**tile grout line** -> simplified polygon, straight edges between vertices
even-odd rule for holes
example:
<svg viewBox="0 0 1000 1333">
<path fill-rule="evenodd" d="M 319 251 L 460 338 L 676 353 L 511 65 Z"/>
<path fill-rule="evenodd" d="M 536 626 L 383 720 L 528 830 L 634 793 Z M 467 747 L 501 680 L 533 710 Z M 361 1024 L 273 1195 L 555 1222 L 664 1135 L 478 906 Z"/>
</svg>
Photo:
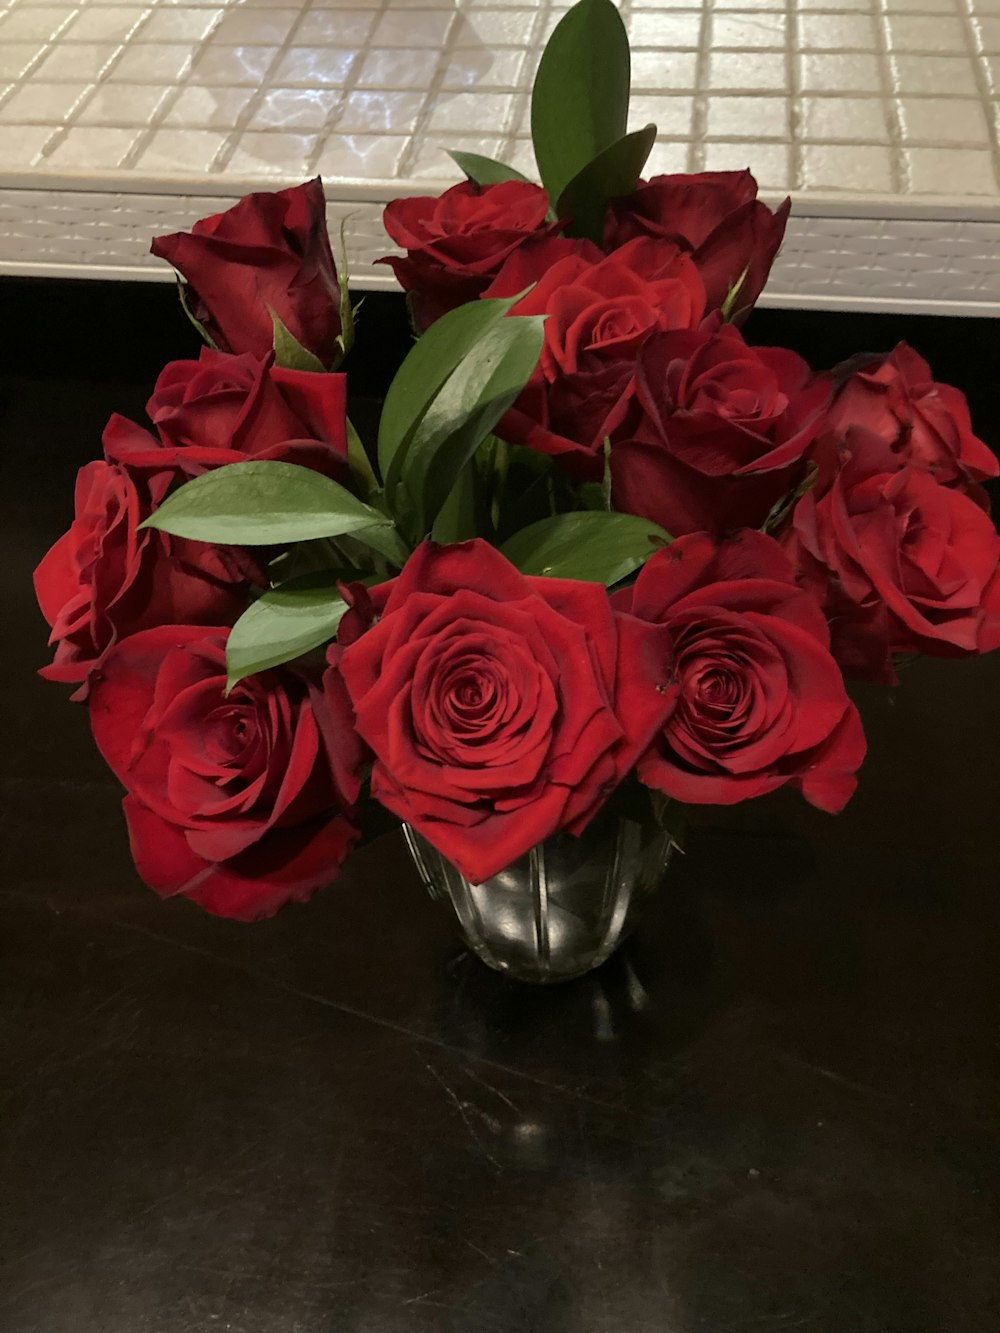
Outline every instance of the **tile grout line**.
<svg viewBox="0 0 1000 1333">
<path fill-rule="evenodd" d="M 983 48 L 982 31 L 979 25 L 979 15 L 975 13 L 971 0 L 956 0 L 961 16 L 968 54 L 973 66 L 975 83 L 986 118 L 994 177 L 994 191 L 1000 184 L 1000 105 L 992 99 L 999 91 L 987 62 L 988 58 Z"/>
<path fill-rule="evenodd" d="M 426 131 L 430 128 L 429 121 L 433 103 L 437 95 L 441 92 L 445 71 L 454 53 L 460 18 L 462 11 L 456 7 L 446 31 L 430 81 L 412 131 L 407 137 L 407 141 L 394 168 L 394 178 L 409 178 L 408 169 L 418 156 L 426 141 Z"/>
<path fill-rule="evenodd" d="M 803 130 L 802 92 L 800 66 L 801 52 L 799 13 L 795 0 L 788 0 L 786 12 L 786 91 L 789 99 L 787 118 L 789 138 L 788 165 L 789 176 L 788 187 L 791 192 L 799 191 L 804 187 Z"/>
<path fill-rule="evenodd" d="M 339 98 L 326 117 L 323 125 L 317 133 L 316 144 L 309 156 L 309 173 L 316 170 L 332 134 L 336 132 L 346 110 L 348 99 L 352 93 L 359 90 L 359 82 L 366 59 L 371 49 L 370 43 L 373 39 L 383 17 L 390 12 L 391 0 L 380 0 L 379 5 L 371 11 L 373 18 L 362 49 L 357 54 L 349 69 L 342 88 L 338 89 Z M 372 90 L 376 92 L 386 92 L 390 90 Z M 345 226 L 345 241 L 347 233 Z"/>
<path fill-rule="evenodd" d="M 56 150 L 74 128 L 78 128 L 76 117 L 90 102 L 105 83 L 107 77 L 130 48 L 129 44 L 132 38 L 146 26 L 156 12 L 160 0 L 150 0 L 146 11 L 119 41 L 117 46 L 91 82 L 90 88 L 73 104 L 66 123 L 56 129 L 54 133 L 42 147 L 36 160 L 43 161 Z M 117 163 L 120 168 L 129 158 L 128 152 Z M 88 12 L 85 4 L 79 12 Z M 66 46 L 72 46 L 73 42 L 67 42 Z"/>
<path fill-rule="evenodd" d="M 205 173 L 222 175 L 226 165 L 236 151 L 243 135 L 266 94 L 270 89 L 270 79 L 294 43 L 294 39 L 306 16 L 312 13 L 312 0 L 305 0 L 266 68 L 260 76 L 256 88 L 237 117 L 232 130 L 227 133 L 225 140 L 214 155 Z M 229 12 L 251 12 L 247 10 L 235 9 Z M 196 72 L 197 60 L 191 72 Z M 296 171 L 289 175 L 298 175 Z"/>
<path fill-rule="evenodd" d="M 904 151 L 903 125 L 898 99 L 900 91 L 895 74 L 894 58 L 896 54 L 892 48 L 891 15 L 888 6 L 888 0 L 875 0 L 875 9 L 873 15 L 876 34 L 876 49 L 885 123 L 889 134 L 891 183 L 895 194 L 905 194 L 910 192 L 911 185 L 909 160 Z"/>
<path fill-rule="evenodd" d="M 694 76 L 695 88 L 692 107 L 691 130 L 691 141 L 688 151 L 687 171 L 692 172 L 703 171 L 705 162 L 705 144 L 707 124 L 708 101 L 710 93 L 709 78 L 711 63 L 711 44 L 713 33 L 713 21 L 712 0 L 702 0 L 700 24 Z"/>
</svg>

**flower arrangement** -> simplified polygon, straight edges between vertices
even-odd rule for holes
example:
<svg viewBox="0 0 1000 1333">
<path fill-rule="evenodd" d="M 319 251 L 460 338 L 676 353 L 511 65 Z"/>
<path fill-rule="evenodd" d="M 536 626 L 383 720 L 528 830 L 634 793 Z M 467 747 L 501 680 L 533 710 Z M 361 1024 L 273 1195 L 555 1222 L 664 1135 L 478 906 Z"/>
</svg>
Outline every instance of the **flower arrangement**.
<svg viewBox="0 0 1000 1333">
<path fill-rule="evenodd" d="M 965 400 L 906 345 L 816 373 L 790 349 L 750 346 L 741 331 L 781 244 L 790 201 L 771 211 L 748 171 L 641 178 L 656 127 L 628 131 L 629 45 L 612 0 L 580 0 L 558 24 L 540 62 L 531 106 L 539 186 L 498 161 L 454 153 L 467 178 L 435 198 L 398 199 L 385 208 L 385 229 L 401 251 L 385 259 L 407 294 L 417 339 L 388 390 L 375 439 L 362 441 L 345 414 L 354 313 L 327 234 L 321 182 L 255 195 L 152 248 L 179 271 L 184 305 L 206 341 L 199 359 L 168 364 L 152 389 L 146 427 L 113 415 L 103 436 L 103 457 L 80 470 L 72 526 L 38 565 L 35 588 L 56 651 L 43 676 L 76 685 L 101 752 L 127 791 L 124 808 L 138 873 L 155 890 L 238 920 L 259 919 L 331 882 L 359 837 L 363 792 L 421 835 L 474 884 L 488 880 L 556 834 L 579 835 L 611 805 L 669 826 L 688 804 L 734 804 L 789 784 L 820 810 L 838 812 L 853 793 L 866 744 L 844 677 L 892 683 L 900 655 L 968 656 L 1000 646 L 1000 545 L 981 484 L 998 473 L 997 459 L 972 431 Z"/>
</svg>

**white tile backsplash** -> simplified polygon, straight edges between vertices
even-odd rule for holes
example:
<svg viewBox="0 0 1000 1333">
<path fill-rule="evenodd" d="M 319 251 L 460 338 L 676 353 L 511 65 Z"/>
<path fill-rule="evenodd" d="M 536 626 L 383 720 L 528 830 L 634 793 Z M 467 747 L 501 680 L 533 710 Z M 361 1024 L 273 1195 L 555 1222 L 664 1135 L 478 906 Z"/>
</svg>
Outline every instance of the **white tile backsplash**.
<svg viewBox="0 0 1000 1333">
<path fill-rule="evenodd" d="M 459 178 L 443 147 L 483 152 L 534 171 L 528 134 L 530 86 L 542 41 L 569 1 L 527 0 L 77 0 L 0 0 L 0 128 L 0 170 L 118 173 L 138 178 L 286 181 L 320 170 L 330 181 L 443 183 Z M 1000 0 L 622 0 L 633 43 L 631 126 L 655 122 L 661 133 L 646 171 L 752 168 L 766 190 L 851 196 L 997 198 L 1000 139 Z"/>
</svg>

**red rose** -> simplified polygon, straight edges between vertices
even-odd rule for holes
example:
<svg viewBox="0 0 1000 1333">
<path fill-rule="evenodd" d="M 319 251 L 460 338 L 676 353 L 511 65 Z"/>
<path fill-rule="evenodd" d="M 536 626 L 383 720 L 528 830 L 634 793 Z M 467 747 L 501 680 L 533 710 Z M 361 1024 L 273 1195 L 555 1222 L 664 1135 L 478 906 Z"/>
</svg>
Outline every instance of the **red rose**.
<svg viewBox="0 0 1000 1333">
<path fill-rule="evenodd" d="M 372 796 L 415 827 L 474 883 L 492 876 L 558 829 L 579 833 L 634 764 L 668 714 L 672 701 L 666 682 L 668 652 L 666 632 L 613 612 L 605 589 L 597 584 L 522 576 L 496 549 L 477 539 L 453 547 L 421 546 L 396 580 L 372 591 L 379 622 L 330 654 L 354 703 L 358 730 L 374 752 Z"/>
<path fill-rule="evenodd" d="M 730 291 L 742 280 L 735 306 L 740 313 L 750 310 L 762 291 L 783 237 L 791 203 L 787 198 L 774 213 L 757 198 L 757 183 L 749 170 L 658 176 L 639 186 L 633 194 L 611 203 L 604 236 L 606 249 L 614 249 L 641 235 L 669 240 L 690 252 L 704 281 L 709 309 L 721 309 Z"/>
<path fill-rule="evenodd" d="M 638 352 L 634 394 L 622 433 L 630 437 L 615 445 L 610 456 L 615 508 L 651 519 L 675 536 L 696 531 L 722 532 L 742 526 L 757 527 L 764 522 L 772 505 L 794 485 L 799 465 L 818 428 L 830 395 L 827 379 L 812 374 L 807 364 L 791 350 L 747 347 L 739 330 L 715 319 L 699 330 L 683 330 L 653 335 Z"/>
<path fill-rule="evenodd" d="M 793 567 L 773 539 L 746 529 L 719 543 L 706 534 L 687 535 L 653 556 L 641 570 L 634 586 L 614 596 L 617 608 L 669 629 L 672 639 L 672 671 L 679 691 L 676 707 L 637 769 L 643 783 L 685 803 L 733 804 L 792 782 L 813 805 L 832 813 L 839 812 L 856 788 L 855 773 L 866 751 L 858 713 L 847 697 L 840 671 L 830 653 L 828 626 L 814 599 L 795 586 Z"/>
<path fill-rule="evenodd" d="M 262 358 L 246 354 L 234 356 L 205 348 L 199 359 L 171 362 L 160 375 L 146 409 L 159 435 L 158 441 L 122 417 L 113 417 L 104 438 L 107 456 L 132 468 L 174 469 L 184 480 L 219 466 L 248 459 L 284 461 L 303 465 L 342 481 L 346 476 L 346 376 L 305 372 L 276 367 L 270 354 Z"/>
<path fill-rule="evenodd" d="M 705 294 L 692 260 L 670 244 L 639 239 L 597 262 L 576 254 L 556 262 L 511 313 L 518 315 L 545 314 L 544 343 L 539 364 L 512 410 L 503 417 L 497 433 L 504 439 L 555 456 L 582 477 L 600 477 L 604 471 L 604 436 L 613 436 L 624 413 L 638 354 L 646 340 L 657 331 L 692 327 L 702 318 Z M 497 289 L 507 289 L 507 271 L 499 276 Z"/>
<path fill-rule="evenodd" d="M 997 457 L 973 432 L 966 398 L 956 387 L 934 381 L 928 363 L 903 341 L 890 354 L 881 356 L 861 356 L 844 363 L 833 374 L 841 383 L 827 419 L 831 428 L 843 434 L 856 425 L 878 437 L 902 461 L 927 470 L 942 484 L 965 489 L 1000 473 Z"/>
<path fill-rule="evenodd" d="M 241 587 L 251 568 L 238 551 L 180 539 L 138 526 L 164 497 L 170 481 L 169 473 L 156 474 L 147 483 L 135 481 L 123 467 L 96 460 L 80 470 L 76 484 L 74 521 L 69 531 L 54 544 L 34 572 L 37 601 L 52 630 L 49 642 L 57 644 L 54 661 L 40 672 L 46 679 L 80 683 L 118 640 L 141 629 L 171 621 L 206 624 L 235 619 L 247 604 Z"/>
<path fill-rule="evenodd" d="M 786 548 L 800 566 L 802 581 L 824 606 L 832 627 L 834 653 L 846 673 L 864 679 L 894 682 L 893 653 L 919 652 L 935 656 L 968 656 L 1000 646 L 1000 540 L 988 515 L 968 496 L 939 484 L 928 471 L 901 463 L 884 442 L 857 429 L 848 432 L 840 467 L 829 484 L 806 494 L 796 506 Z"/>
<path fill-rule="evenodd" d="M 190 284 L 189 301 L 193 312 L 220 350 L 264 357 L 273 345 L 272 309 L 293 336 L 327 367 L 338 358 L 337 339 L 341 332 L 339 284 L 326 223 L 326 208 L 322 182 L 317 178 L 299 186 L 274 192 L 251 193 L 225 212 L 197 221 L 191 230 L 154 239 L 150 252 L 172 264 Z"/>
<path fill-rule="evenodd" d="M 512 253 L 528 240 L 553 234 L 562 224 L 547 222 L 549 203 L 547 193 L 539 186 L 515 180 L 481 187 L 467 180 L 444 191 L 440 196 L 425 196 L 395 199 L 386 206 L 382 219 L 389 237 L 407 253 L 404 257 L 390 256 L 377 262 L 389 264 L 404 291 L 409 294 L 415 325 L 422 331 L 447 311 L 479 297 Z"/>
<path fill-rule="evenodd" d="M 242 681 L 226 696 L 225 629 L 167 625 L 133 635 L 108 654 L 95 678 L 90 698 L 91 724 L 102 755 L 127 790 L 124 805 L 133 855 L 140 875 L 161 896 L 185 895 L 213 914 L 248 921 L 270 916 L 288 901 L 302 901 L 333 878 L 358 835 L 350 815 L 360 790 L 356 773 L 361 756 L 346 697 L 319 691 L 292 669 L 272 670 Z"/>
</svg>

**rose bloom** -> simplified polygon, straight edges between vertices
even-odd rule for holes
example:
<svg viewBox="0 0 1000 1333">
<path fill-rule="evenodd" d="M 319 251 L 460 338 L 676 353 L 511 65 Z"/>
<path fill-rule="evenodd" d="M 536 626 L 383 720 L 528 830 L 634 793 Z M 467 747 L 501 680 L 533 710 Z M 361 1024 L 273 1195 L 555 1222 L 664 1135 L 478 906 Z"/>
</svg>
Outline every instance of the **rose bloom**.
<svg viewBox="0 0 1000 1333">
<path fill-rule="evenodd" d="M 648 745 L 673 705 L 667 682 L 669 652 L 667 631 L 612 610 L 605 588 L 593 583 L 523 576 L 492 546 L 476 540 L 449 547 L 422 544 L 397 579 L 371 590 L 369 610 L 381 615 L 366 633 L 342 625 L 344 646 L 330 650 L 335 676 L 342 676 L 354 706 L 358 731 L 374 752 L 372 796 L 416 828 L 472 882 L 483 882 L 558 830 L 580 833 Z"/>
<path fill-rule="evenodd" d="M 816 807 L 832 813 L 841 810 L 856 788 L 855 774 L 865 755 L 865 741 L 857 713 L 847 696 L 841 674 L 830 653 L 828 626 L 815 600 L 795 585 L 793 566 L 773 539 L 747 529 L 719 542 L 706 534 L 690 534 L 655 554 L 641 570 L 634 585 L 613 595 L 616 608 L 669 629 L 671 637 L 671 671 L 678 690 L 677 705 L 637 767 L 638 776 L 646 785 L 684 803 L 729 805 L 791 783 Z"/>
<path fill-rule="evenodd" d="M 893 654 L 919 652 L 934 656 L 968 656 L 1000 647 L 1000 539 L 988 515 L 973 499 L 936 481 L 931 472 L 906 464 L 880 439 L 856 428 L 848 432 L 831 480 L 803 496 L 796 505 L 786 547 L 801 569 L 801 581 L 824 606 L 832 627 L 834 652 L 846 673 L 856 678 L 894 683 Z M 824 439 L 823 450 L 829 452 L 834 444 Z"/>
<path fill-rule="evenodd" d="M 155 238 L 150 251 L 174 266 L 189 283 L 188 300 L 192 311 L 220 350 L 264 357 L 273 345 L 272 309 L 292 335 L 327 367 L 337 359 L 341 327 L 338 277 L 327 230 L 325 196 L 320 178 L 276 192 L 251 193 L 225 212 L 197 221 L 191 231 Z"/>
<path fill-rule="evenodd" d="M 186 896 L 213 914 L 248 921 L 270 916 L 288 901 L 302 901 L 332 879 L 358 836 L 352 816 L 359 789 L 357 771 L 362 755 L 345 695 L 320 690 L 292 668 L 278 668 L 243 680 L 226 696 L 225 647 L 228 629 L 167 625 L 137 633 L 110 651 L 96 675 L 90 697 L 91 725 L 101 753 L 127 791 L 123 805 L 136 867 L 144 881 L 162 897 Z"/>
<path fill-rule="evenodd" d="M 966 490 L 989 478 L 996 477 L 1000 469 L 996 456 L 973 432 L 965 395 L 950 385 L 934 382 L 929 364 L 903 341 L 885 356 L 859 356 L 842 364 L 833 374 L 840 384 L 828 418 L 829 428 L 841 434 L 858 426 L 884 442 L 901 461 L 930 471 L 940 483 Z"/>
<path fill-rule="evenodd" d="M 421 332 L 448 310 L 480 297 L 511 254 L 528 240 L 552 235 L 563 224 L 547 222 L 549 196 L 540 186 L 518 181 L 481 186 L 467 180 L 444 191 L 441 195 L 393 199 L 384 209 L 383 222 L 390 239 L 407 252 L 404 256 L 391 256 L 377 262 L 390 265 L 403 290 L 409 294 L 414 323 Z"/>
<path fill-rule="evenodd" d="M 639 352 L 646 340 L 658 331 L 690 328 L 700 321 L 704 308 L 704 291 L 691 258 L 667 243 L 638 239 L 610 256 L 596 261 L 578 253 L 557 261 L 510 313 L 517 315 L 545 314 L 544 343 L 538 366 L 512 409 L 503 417 L 497 431 L 501 438 L 559 458 L 561 463 L 582 478 L 600 478 L 604 469 L 604 437 L 614 435 L 624 414 Z M 516 260 L 514 281 L 505 269 L 487 296 L 502 294 L 522 276 Z"/>
<path fill-rule="evenodd" d="M 675 536 L 694 531 L 723 532 L 740 526 L 760 527 L 773 504 L 794 486 L 829 399 L 828 378 L 813 375 L 805 361 L 787 349 L 748 347 L 737 327 L 709 319 L 700 329 L 653 334 L 638 352 L 633 395 L 621 434 L 626 437 L 611 450 L 614 508 L 653 520 Z"/>
<path fill-rule="evenodd" d="M 260 358 L 249 354 L 231 355 L 204 348 L 198 360 L 172 361 L 160 374 L 146 409 L 159 437 L 155 438 L 123 417 L 113 417 L 104 439 L 106 455 L 134 469 L 174 469 L 181 481 L 228 463 L 251 460 L 276 460 L 303 465 L 341 481 L 347 474 L 346 376 L 297 371 L 274 366 L 272 353 Z"/>
<path fill-rule="evenodd" d="M 749 312 L 763 289 L 782 240 L 791 207 L 788 198 L 773 212 L 757 198 L 757 183 L 749 170 L 657 176 L 639 186 L 633 194 L 611 202 L 603 242 L 610 251 L 639 236 L 665 239 L 690 252 L 704 283 L 709 310 L 721 308 L 731 290 L 741 282 L 735 305 L 739 313 Z"/>
<path fill-rule="evenodd" d="M 164 497 L 170 481 L 169 473 L 156 474 L 146 481 L 137 480 L 117 464 L 95 461 L 81 468 L 76 481 L 74 522 L 43 558 L 33 575 L 37 599 L 51 630 L 50 643 L 57 645 L 53 662 L 40 672 L 45 678 L 64 682 L 81 683 L 117 641 L 140 629 L 170 621 L 206 624 L 235 620 L 246 606 L 244 584 L 255 568 L 239 550 L 184 540 L 138 526 Z"/>
</svg>

